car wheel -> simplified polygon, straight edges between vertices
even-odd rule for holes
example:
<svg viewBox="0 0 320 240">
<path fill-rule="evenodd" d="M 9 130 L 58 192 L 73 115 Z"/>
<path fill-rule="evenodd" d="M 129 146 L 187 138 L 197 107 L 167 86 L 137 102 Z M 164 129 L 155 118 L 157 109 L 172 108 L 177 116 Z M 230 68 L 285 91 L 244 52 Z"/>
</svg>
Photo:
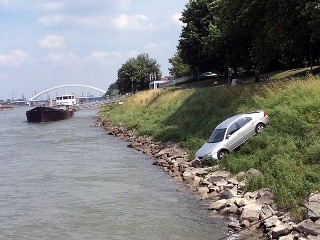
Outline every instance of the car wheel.
<svg viewBox="0 0 320 240">
<path fill-rule="evenodd" d="M 255 131 L 257 134 L 262 132 L 264 130 L 265 126 L 266 125 L 262 123 L 258 123 L 256 126 Z"/>
<path fill-rule="evenodd" d="M 228 154 L 228 151 L 226 150 L 220 150 L 217 155 L 219 161 L 220 160 L 224 157 L 224 155 Z"/>
</svg>

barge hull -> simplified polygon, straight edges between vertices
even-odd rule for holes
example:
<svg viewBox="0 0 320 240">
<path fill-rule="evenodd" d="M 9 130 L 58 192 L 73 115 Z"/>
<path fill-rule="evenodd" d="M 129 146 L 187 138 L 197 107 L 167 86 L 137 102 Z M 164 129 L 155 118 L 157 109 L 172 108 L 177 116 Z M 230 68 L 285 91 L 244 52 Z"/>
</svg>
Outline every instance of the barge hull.
<svg viewBox="0 0 320 240">
<path fill-rule="evenodd" d="M 27 120 L 29 122 L 36 122 L 34 123 L 42 122 L 46 122 L 64 120 L 73 117 L 74 113 L 71 109 L 65 109 L 67 110 L 61 109 L 54 109 L 56 108 L 38 106 L 26 112 Z"/>
</svg>

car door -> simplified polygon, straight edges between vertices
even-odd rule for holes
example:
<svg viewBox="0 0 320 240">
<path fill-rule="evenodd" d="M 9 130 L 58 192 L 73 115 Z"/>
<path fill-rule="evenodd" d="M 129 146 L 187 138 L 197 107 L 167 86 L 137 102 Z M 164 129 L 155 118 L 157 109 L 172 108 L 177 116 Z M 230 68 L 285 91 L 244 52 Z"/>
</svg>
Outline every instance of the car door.
<svg viewBox="0 0 320 240">
<path fill-rule="evenodd" d="M 238 124 L 239 130 L 239 138 L 238 145 L 242 144 L 244 142 L 253 135 L 254 135 L 254 123 L 250 120 L 253 120 L 249 117 L 242 117 L 236 121 L 237 126 Z"/>
<path fill-rule="evenodd" d="M 225 145 L 229 150 L 232 150 L 238 146 L 239 142 L 239 128 L 237 124 L 235 123 L 234 123 L 230 125 L 227 130 Z"/>
</svg>

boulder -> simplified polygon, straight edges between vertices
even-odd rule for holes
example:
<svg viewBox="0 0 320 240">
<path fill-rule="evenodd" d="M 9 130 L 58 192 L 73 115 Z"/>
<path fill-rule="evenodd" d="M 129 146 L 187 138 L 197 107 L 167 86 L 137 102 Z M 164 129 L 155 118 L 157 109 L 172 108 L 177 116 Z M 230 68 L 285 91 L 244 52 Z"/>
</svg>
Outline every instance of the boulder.
<svg viewBox="0 0 320 240">
<path fill-rule="evenodd" d="M 183 173 L 183 177 L 184 179 L 188 179 L 196 175 L 196 172 L 194 168 L 190 168 L 190 167 L 186 169 Z"/>
<path fill-rule="evenodd" d="M 274 216 L 270 217 L 264 220 L 264 224 L 267 229 L 270 228 L 276 227 L 276 226 L 281 224 L 281 222 L 278 218 L 277 216 Z"/>
<path fill-rule="evenodd" d="M 214 183 L 223 179 L 224 180 L 228 179 L 230 176 L 230 172 L 226 171 L 216 171 L 214 172 L 209 174 L 208 177 L 208 181 L 212 183 Z"/>
<path fill-rule="evenodd" d="M 250 177 L 251 176 L 262 176 L 263 175 L 259 170 L 253 168 L 249 169 L 246 173 L 246 176 Z"/>
<path fill-rule="evenodd" d="M 226 187 L 227 183 L 228 182 L 224 179 L 222 179 L 220 180 L 215 182 L 215 185 L 219 187 L 223 187 L 222 188 Z"/>
<path fill-rule="evenodd" d="M 318 220 L 320 217 L 320 193 L 314 193 L 309 197 L 308 206 L 308 217 L 312 219 L 314 221 Z"/>
<path fill-rule="evenodd" d="M 200 184 L 202 180 L 203 179 L 197 176 L 194 176 L 193 180 L 190 180 L 190 182 L 191 188 L 195 188 L 199 187 Z"/>
<path fill-rule="evenodd" d="M 258 203 L 251 203 L 243 207 L 242 213 L 241 215 L 241 219 L 247 220 L 251 222 L 256 221 L 258 221 L 260 216 L 261 208 L 262 210 L 262 205 Z"/>
<path fill-rule="evenodd" d="M 273 228 L 272 229 L 272 237 L 274 238 L 278 238 L 285 235 L 289 234 L 293 229 L 293 227 L 292 226 L 288 224 L 280 223 L 280 224 L 276 226 Z"/>
<path fill-rule="evenodd" d="M 239 212 L 239 211 L 238 207 L 234 204 L 230 205 L 228 208 L 228 212 L 234 214 L 238 214 Z"/>
<path fill-rule="evenodd" d="M 195 159 L 190 162 L 190 166 L 193 167 L 197 168 L 201 166 L 201 161 L 200 160 L 196 158 L 197 159 Z"/>
<path fill-rule="evenodd" d="M 206 187 L 197 187 L 197 190 L 200 195 L 203 195 L 208 193 L 209 191 L 210 190 Z"/>
<path fill-rule="evenodd" d="M 304 232 L 308 234 L 313 235 L 315 236 L 320 235 L 320 224 L 318 224 L 314 222 L 310 219 L 307 219 L 299 223 L 297 227 L 303 231 Z"/>
<path fill-rule="evenodd" d="M 263 189 L 258 190 L 258 193 L 256 197 L 257 202 L 261 203 L 263 205 L 272 205 L 273 203 L 273 198 L 274 196 L 269 189 L 265 188 L 261 188 Z"/>
<path fill-rule="evenodd" d="M 228 180 L 227 178 L 227 182 L 233 184 L 234 185 L 238 185 L 239 183 L 239 181 L 234 178 L 229 178 Z"/>
<path fill-rule="evenodd" d="M 236 187 L 232 189 L 227 188 L 223 191 L 221 192 L 220 199 L 230 199 L 236 196 L 237 196 L 237 189 Z"/>
<path fill-rule="evenodd" d="M 269 218 L 274 215 L 274 212 L 272 208 L 268 205 L 263 205 L 263 206 L 261 210 L 261 214 L 260 218 L 262 219 Z"/>
<path fill-rule="evenodd" d="M 213 192 L 207 194 L 207 198 L 210 199 L 217 199 L 217 201 L 220 197 L 220 194 L 217 192 L 213 191 Z"/>
<path fill-rule="evenodd" d="M 235 203 L 238 207 L 242 207 L 250 203 L 251 203 L 251 202 L 244 198 L 238 197 L 235 198 Z"/>
<path fill-rule="evenodd" d="M 210 210 L 220 210 L 226 206 L 227 200 L 223 199 L 216 201 L 212 203 L 211 204 L 209 207 Z"/>
</svg>

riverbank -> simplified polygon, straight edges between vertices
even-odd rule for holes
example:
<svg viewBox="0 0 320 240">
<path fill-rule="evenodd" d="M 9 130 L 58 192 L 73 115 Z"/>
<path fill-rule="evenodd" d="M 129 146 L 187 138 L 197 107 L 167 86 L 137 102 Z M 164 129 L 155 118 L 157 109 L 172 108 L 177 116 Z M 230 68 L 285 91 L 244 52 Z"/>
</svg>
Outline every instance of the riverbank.
<svg viewBox="0 0 320 240">
<path fill-rule="evenodd" d="M 272 239 L 317 239 L 316 236 L 320 236 L 320 222 L 317 222 L 320 217 L 320 208 L 319 203 L 314 201 L 320 198 L 320 194 L 313 194 L 310 198 L 306 206 L 309 210 L 307 219 L 297 224 L 293 220 L 286 211 L 282 211 L 277 208 L 274 202 L 273 195 L 269 189 L 265 188 L 252 192 L 246 192 L 245 187 L 248 178 L 263 174 L 257 170 L 252 168 L 245 172 L 241 172 L 234 176 L 229 171 L 222 171 L 215 167 L 203 166 L 200 160 L 196 159 L 190 161 L 186 150 L 180 148 L 177 143 L 171 142 L 162 143 L 153 141 L 150 137 L 137 136 L 135 130 L 126 130 L 125 126 L 121 124 L 116 126 L 111 125 L 106 118 L 97 117 L 96 126 L 103 127 L 107 134 L 113 135 L 122 140 L 129 142 L 129 146 L 147 155 L 154 160 L 153 164 L 160 166 L 173 178 L 177 181 L 185 183 L 201 200 L 207 201 L 209 210 L 218 212 L 229 217 L 229 221 L 228 226 L 235 234 L 239 234 L 243 239 L 255 239 L 259 238 Z"/>
</svg>

